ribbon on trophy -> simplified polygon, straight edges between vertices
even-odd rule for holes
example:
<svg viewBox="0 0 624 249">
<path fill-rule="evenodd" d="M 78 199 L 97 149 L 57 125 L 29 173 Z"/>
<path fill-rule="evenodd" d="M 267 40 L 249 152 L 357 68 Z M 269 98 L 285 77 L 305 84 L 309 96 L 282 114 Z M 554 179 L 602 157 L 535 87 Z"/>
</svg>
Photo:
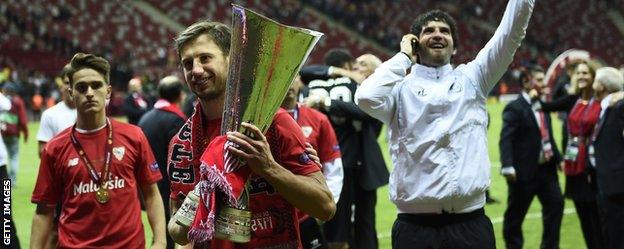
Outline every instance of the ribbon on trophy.
<svg viewBox="0 0 624 249">
<path fill-rule="evenodd" d="M 210 240 L 214 237 L 239 243 L 249 242 L 251 237 L 251 215 L 247 186 L 251 171 L 249 167 L 245 167 L 245 162 L 228 153 L 227 147 L 237 145 L 227 141 L 225 134 L 231 131 L 237 131 L 247 134 L 241 127 L 241 121 L 252 123 L 264 133 L 269 127 L 291 84 L 299 70 L 322 35 L 322 33 L 306 29 L 282 25 L 270 19 L 233 3 L 232 12 L 232 33 L 229 57 L 230 61 L 226 89 L 226 96 L 221 127 L 221 135 L 211 142 L 201 157 L 200 180 L 196 189 L 200 200 L 189 234 L 189 240 L 200 243 Z"/>
</svg>

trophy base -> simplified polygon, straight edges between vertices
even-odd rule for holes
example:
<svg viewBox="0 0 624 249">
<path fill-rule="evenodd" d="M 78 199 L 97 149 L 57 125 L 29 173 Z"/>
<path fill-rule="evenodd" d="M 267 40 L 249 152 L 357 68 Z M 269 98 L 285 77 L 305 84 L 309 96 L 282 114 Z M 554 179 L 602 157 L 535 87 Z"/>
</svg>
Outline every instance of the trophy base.
<svg viewBox="0 0 624 249">
<path fill-rule="evenodd" d="M 228 240 L 237 243 L 246 243 L 250 241 L 251 233 L 251 212 L 248 210 L 243 210 L 234 208 L 227 206 L 223 206 L 220 211 L 218 216 L 215 221 L 215 232 L 214 237 L 220 239 L 224 240 Z"/>
</svg>

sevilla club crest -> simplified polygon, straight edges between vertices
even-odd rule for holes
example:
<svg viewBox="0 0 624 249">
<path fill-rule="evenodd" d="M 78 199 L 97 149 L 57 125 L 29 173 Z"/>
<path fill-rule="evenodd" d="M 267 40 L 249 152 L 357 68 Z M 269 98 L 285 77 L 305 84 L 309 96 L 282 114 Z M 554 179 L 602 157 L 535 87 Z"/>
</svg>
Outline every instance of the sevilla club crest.
<svg viewBox="0 0 624 249">
<path fill-rule="evenodd" d="M 308 138 L 311 134 L 313 130 L 313 128 L 309 126 L 302 126 L 301 128 L 303 133 L 306 138 Z"/>
<path fill-rule="evenodd" d="M 112 150 L 112 152 L 116 159 L 118 159 L 120 162 L 123 158 L 125 153 L 125 147 L 121 146 L 122 147 L 114 147 Z"/>
</svg>

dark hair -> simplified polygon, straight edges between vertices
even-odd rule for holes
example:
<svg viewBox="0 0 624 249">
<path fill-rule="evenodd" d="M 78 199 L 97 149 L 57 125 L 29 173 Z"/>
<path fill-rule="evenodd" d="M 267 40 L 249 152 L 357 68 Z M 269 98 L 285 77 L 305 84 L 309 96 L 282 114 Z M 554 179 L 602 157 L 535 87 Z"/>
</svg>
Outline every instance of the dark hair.
<svg viewBox="0 0 624 249">
<path fill-rule="evenodd" d="M 67 64 L 62 68 L 62 69 L 60 73 L 59 77 L 61 77 L 61 79 L 65 77 L 66 76 L 68 76 L 68 74 L 71 69 L 71 62 Z"/>
<path fill-rule="evenodd" d="M 92 69 L 102 75 L 106 84 L 109 84 L 110 66 L 107 60 L 101 57 L 96 56 L 92 54 L 78 53 L 73 56 L 70 62 L 70 68 L 67 73 L 68 79 L 69 77 L 70 86 L 73 86 L 73 75 L 79 70 L 87 68 Z"/>
<path fill-rule="evenodd" d="M 432 10 L 418 16 L 414 22 L 411 27 L 411 33 L 419 37 L 423 27 L 427 25 L 430 21 L 438 21 L 446 23 L 450 27 L 451 31 L 452 41 L 453 39 L 454 48 L 457 48 L 459 44 L 458 41 L 458 32 L 456 23 L 454 19 L 447 13 L 441 10 Z"/>
<path fill-rule="evenodd" d="M 529 66 L 517 68 L 519 69 L 520 74 L 518 80 L 520 84 L 525 84 L 523 83 L 527 82 L 532 79 L 533 75 L 531 74 L 540 72 L 544 73 L 544 70 L 541 66 L 537 65 L 527 65 Z"/>
<path fill-rule="evenodd" d="M 157 88 L 160 98 L 164 99 L 170 102 L 174 102 L 177 101 L 183 89 L 183 85 L 179 79 L 175 76 L 167 76 L 161 80 Z"/>
<path fill-rule="evenodd" d="M 341 48 L 336 48 L 330 50 L 326 53 L 324 58 L 325 62 L 326 65 L 330 66 L 339 67 L 343 67 L 345 63 L 349 63 L 354 61 L 353 57 L 348 50 Z"/>
<path fill-rule="evenodd" d="M 539 72 L 544 73 L 545 71 L 543 67 L 539 65 L 532 65 L 528 66 L 528 71 L 531 73 L 537 73 Z"/>
<path fill-rule="evenodd" d="M 224 56 L 228 56 L 229 55 L 231 40 L 231 29 L 226 25 L 218 22 L 214 22 L 206 20 L 202 20 L 195 23 L 188 27 L 183 31 L 174 39 L 174 43 L 179 59 L 181 59 L 180 51 L 184 45 L 200 36 L 200 35 L 207 34 L 212 38 L 215 43 L 222 51 Z"/>
</svg>

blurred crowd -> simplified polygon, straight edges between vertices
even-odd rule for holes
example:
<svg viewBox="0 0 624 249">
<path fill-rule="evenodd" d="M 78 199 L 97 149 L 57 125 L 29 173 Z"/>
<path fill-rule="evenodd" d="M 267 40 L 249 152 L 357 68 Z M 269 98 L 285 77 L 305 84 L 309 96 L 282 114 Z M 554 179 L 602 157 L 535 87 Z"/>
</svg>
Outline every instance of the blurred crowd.
<svg viewBox="0 0 624 249">
<path fill-rule="evenodd" d="M 616 11 L 613 7 L 624 6 L 624 0 L 591 0 L 572 5 L 568 1 L 541 0 L 536 4 L 527 35 L 506 72 L 500 78 L 486 84 L 496 85 L 489 95 L 518 94 L 519 98 L 505 109 L 500 143 L 502 174 L 507 180 L 510 190 L 520 189 L 513 184 L 517 181 L 529 182 L 535 179 L 524 175 L 547 174 L 550 188 L 527 193 L 509 193 L 523 201 L 509 201 L 505 221 L 505 237 L 509 249 L 521 232 L 517 231 L 535 194 L 546 193 L 556 196 L 556 203 L 544 208 L 553 211 L 546 222 L 554 226 L 549 231 L 553 234 L 559 232 L 564 196 L 572 198 L 580 216 L 586 214 L 598 216 L 598 201 L 603 198 L 595 181 L 601 179 L 583 156 L 591 152 L 569 153 L 567 137 L 597 140 L 597 133 L 592 133 L 603 115 L 600 108 L 606 109 L 611 93 L 618 100 L 623 98 L 621 79 L 624 66 L 624 43 L 620 42 L 624 35 L 624 11 Z M 180 57 L 171 44 L 180 29 L 204 18 L 228 23 L 231 16 L 230 1 L 221 0 L 205 2 L 198 0 L 131 1 L 66 0 L 34 1 L 17 0 L 0 4 L 0 89 L 13 101 L 19 99 L 12 107 L 15 134 L 3 134 L 11 160 L 16 158 L 20 135 L 27 141 L 27 120 L 39 121 L 42 112 L 65 100 L 62 91 L 65 79 L 60 70 L 76 52 L 90 52 L 110 62 L 110 83 L 114 89 L 105 115 L 116 116 L 126 115 L 128 123 L 139 124 L 145 112 L 167 108 L 157 86 L 165 76 L 188 80 L 188 68 L 180 68 Z M 429 9 L 441 9 L 457 18 L 459 42 L 448 54 L 453 65 L 471 61 L 488 41 L 499 23 L 507 1 L 489 0 L 443 1 L 316 0 L 308 1 L 286 0 L 239 0 L 233 2 L 247 7 L 285 24 L 319 30 L 325 34 L 301 72 L 301 90 L 311 92 L 304 104 L 326 112 L 333 123 L 344 118 L 344 113 L 328 113 L 344 100 L 335 103 L 326 84 L 310 83 L 318 79 L 337 84 L 335 78 L 345 78 L 353 89 L 349 89 L 351 95 L 374 70 L 398 50 L 413 58 L 399 46 L 409 31 L 415 15 Z M 564 124 L 589 123 L 578 121 L 588 114 L 587 107 L 593 122 L 584 133 L 564 127 L 560 154 L 552 135 L 552 125 L 543 113 L 558 112 Z M 562 64 L 555 73 L 559 80 L 554 83 L 547 76 L 547 68 L 556 56 L 571 48 L 581 48 L 589 51 L 588 60 Z M 511 160 L 518 137 L 536 140 L 525 142 L 535 149 L 534 156 L 539 163 Z M 371 144 L 375 145 L 382 123 L 368 118 L 347 123 L 346 131 L 370 129 Z M 594 218 L 579 217 L 588 248 L 602 248 L 599 226 L 585 225 Z M 360 165 L 359 155 L 378 154 L 378 162 L 384 162 L 378 148 L 348 153 L 348 144 L 339 144 L 348 165 Z M 192 116 L 195 96 L 176 93 L 175 104 L 182 107 L 174 113 L 180 117 Z M 578 185 L 587 187 L 590 201 L 578 200 L 575 189 L 568 189 L 580 178 Z M 379 186 L 363 189 L 358 196 L 374 196 L 376 188 L 386 184 L 387 172 L 381 172 Z M 540 118 L 537 125 L 532 121 L 526 125 L 536 128 L 532 135 L 519 128 L 520 120 L 530 120 L 534 116 Z M 567 176 L 566 193 L 561 193 L 556 170 L 558 166 Z M 297 119 L 299 105 L 293 96 L 304 96 L 302 91 L 291 95 L 291 114 Z M 525 165 L 548 165 L 548 172 L 524 172 Z M 377 244 L 372 242 L 340 238 L 332 238 L 344 244 Z M 339 63 L 333 64 L 326 58 L 323 66 L 323 57 L 329 50 Z M 590 68 L 594 63 L 621 67 L 604 69 Z M 554 245 L 559 243 L 558 235 L 544 240 Z M 360 238 L 376 238 L 373 225 L 371 236 L 356 235 Z M 561 101 L 566 101 L 565 108 L 552 108 Z M 366 220 L 375 220 L 373 211 L 366 214 Z M 347 167 L 345 178 L 355 177 Z M 176 89 L 182 88 L 182 81 L 176 80 Z M 585 203 L 594 209 L 582 211 Z M 569 172 L 573 166 L 578 166 L 578 172 Z M 373 208 L 377 200 L 367 200 Z M 351 213 L 342 214 L 349 221 Z M 327 96 L 313 95 L 323 91 Z M 618 191 L 618 201 L 624 200 Z M 386 166 L 380 163 L 379 168 L 385 170 Z M 351 53 L 363 56 L 352 58 Z M 331 48 L 348 48 L 343 51 Z M 366 74 L 357 70 L 367 69 Z M 549 99 L 545 95 L 556 95 Z M 541 142 L 542 147 L 534 147 Z"/>
</svg>

